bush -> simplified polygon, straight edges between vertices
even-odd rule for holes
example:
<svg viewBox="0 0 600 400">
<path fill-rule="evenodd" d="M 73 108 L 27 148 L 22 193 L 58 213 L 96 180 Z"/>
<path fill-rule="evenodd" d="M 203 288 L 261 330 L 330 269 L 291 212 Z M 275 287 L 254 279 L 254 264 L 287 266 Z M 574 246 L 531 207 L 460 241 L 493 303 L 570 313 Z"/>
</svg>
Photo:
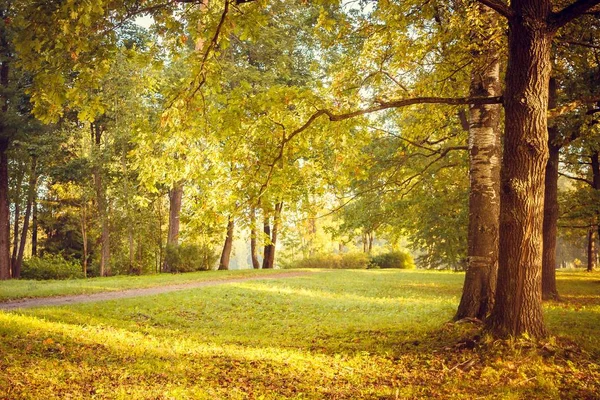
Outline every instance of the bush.
<svg viewBox="0 0 600 400">
<path fill-rule="evenodd" d="M 167 246 L 166 250 L 165 261 L 167 264 L 170 272 L 178 273 L 181 272 L 189 272 L 207 270 L 211 269 L 217 260 L 217 255 L 210 246 L 206 245 L 183 244 L 178 246 Z"/>
<path fill-rule="evenodd" d="M 291 268 L 311 268 L 334 269 L 366 269 L 369 264 L 369 258 L 367 254 L 363 253 L 348 253 L 344 254 L 323 254 L 303 259 L 291 264 Z"/>
<path fill-rule="evenodd" d="M 396 251 L 387 253 L 375 256 L 371 258 L 372 267 L 377 268 L 389 268 L 410 269 L 414 269 L 415 265 L 414 261 L 412 257 L 408 252 L 400 251 Z"/>
<path fill-rule="evenodd" d="M 40 257 L 33 257 L 24 261 L 21 273 L 21 277 L 25 279 L 45 280 L 54 279 L 62 280 L 69 279 L 76 279 L 84 277 L 81 265 L 76 261 L 65 260 L 61 255 L 49 255 L 51 254 Z"/>
</svg>

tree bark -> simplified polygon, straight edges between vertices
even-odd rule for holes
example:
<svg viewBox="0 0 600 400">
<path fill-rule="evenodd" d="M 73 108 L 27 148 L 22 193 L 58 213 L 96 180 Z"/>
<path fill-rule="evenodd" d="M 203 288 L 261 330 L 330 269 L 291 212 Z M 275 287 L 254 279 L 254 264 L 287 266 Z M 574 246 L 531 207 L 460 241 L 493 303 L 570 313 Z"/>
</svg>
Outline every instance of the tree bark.
<svg viewBox="0 0 600 400">
<path fill-rule="evenodd" d="M 30 219 L 33 201 L 34 201 L 36 191 L 37 175 L 37 158 L 34 156 L 32 160 L 30 175 L 28 185 L 28 191 L 26 207 L 21 235 L 20 236 L 20 241 L 17 259 L 15 264 L 13 267 L 13 278 L 19 278 L 21 272 L 23 259 Z"/>
<path fill-rule="evenodd" d="M 8 138 L 3 137 L 0 131 L 0 280 L 11 279 L 10 237 L 10 217 L 8 193 L 9 186 L 8 177 L 8 160 L 7 151 L 9 143 Z"/>
<path fill-rule="evenodd" d="M 81 229 L 83 249 L 82 261 L 83 273 L 84 277 L 87 278 L 88 268 L 88 248 L 87 225 L 87 205 L 85 201 L 81 204 Z"/>
<path fill-rule="evenodd" d="M 178 246 L 178 242 L 180 229 L 180 216 L 182 204 L 183 188 L 183 182 L 180 181 L 174 184 L 173 188 L 169 192 L 169 216 L 167 240 L 167 246 Z M 163 266 L 163 272 L 170 272 L 171 268 L 165 259 Z"/>
<path fill-rule="evenodd" d="M 548 158 L 547 110 L 548 104 L 548 86 L 551 70 L 550 53 L 554 32 L 549 26 L 552 5 L 549 0 L 513 0 L 510 5 L 514 16 L 509 19 L 509 54 L 504 97 L 505 117 L 505 132 L 503 158 L 501 174 L 499 265 L 495 306 L 486 324 L 496 336 L 502 337 L 527 333 L 535 338 L 546 334 L 542 310 L 542 293 L 541 289 L 543 208 L 545 170 Z"/>
<path fill-rule="evenodd" d="M 38 253 L 37 249 L 38 245 L 38 211 L 37 194 L 37 190 L 34 197 L 32 208 L 33 206 L 32 213 L 32 257 L 37 257 Z"/>
<path fill-rule="evenodd" d="M 101 169 L 99 160 L 96 160 L 92 169 L 96 194 L 97 206 L 101 224 L 101 242 L 100 265 L 100 276 L 109 276 L 111 272 L 110 263 L 110 240 L 109 221 L 106 196 Z M 96 123 L 92 123 L 91 126 L 92 136 L 95 144 L 96 156 L 100 157 L 102 131 L 102 127 Z"/>
<path fill-rule="evenodd" d="M 260 269 L 260 264 L 258 258 L 257 241 L 256 218 L 256 210 L 253 206 L 250 211 L 250 237 L 251 257 L 252 265 L 254 269 Z"/>
<path fill-rule="evenodd" d="M 11 257 L 11 271 L 14 271 L 17 259 L 19 244 L 19 225 L 21 210 L 21 193 L 22 181 L 24 173 L 22 170 L 17 172 L 18 175 L 16 183 L 16 187 L 14 199 L 14 209 L 13 234 L 13 245 Z M 14 272 L 10 274 L 14 276 Z"/>
<path fill-rule="evenodd" d="M 265 209 L 264 214 L 264 218 L 263 231 L 268 241 L 264 246 L 263 260 L 262 269 L 272 269 L 274 265 L 270 264 L 270 255 L 271 250 L 272 252 L 271 236 L 270 219 Z"/>
<path fill-rule="evenodd" d="M 500 125 L 501 105 L 472 105 L 469 110 L 468 131 L 470 189 L 469 194 L 469 212 L 467 268 L 461 301 L 454 319 L 473 318 L 484 320 L 493 309 L 498 265 L 500 195 L 500 162 L 501 158 Z M 470 96 L 497 96 L 501 94 L 499 49 L 487 42 L 486 38 L 473 31 L 470 39 L 477 49 L 474 55 L 474 66 L 471 73 Z M 498 18 L 493 11 L 486 6 L 480 5 L 481 16 L 487 25 L 495 26 Z"/>
<path fill-rule="evenodd" d="M 268 256 L 269 257 L 268 264 L 268 268 L 274 268 L 275 264 L 276 243 L 277 243 L 279 229 L 280 229 L 281 218 L 281 214 L 283 207 L 283 202 L 280 202 L 275 205 L 275 211 L 274 218 L 273 227 L 271 235 L 271 241 L 270 248 Z"/>
<path fill-rule="evenodd" d="M 587 248 L 587 272 L 593 272 L 596 265 L 597 252 L 596 245 L 597 227 L 593 226 L 588 229 Z"/>
<path fill-rule="evenodd" d="M 228 220 L 226 237 L 219 263 L 219 270 L 229 270 L 230 257 L 231 255 L 233 241 L 234 229 L 234 220 L 230 215 Z"/>
<path fill-rule="evenodd" d="M 559 161 L 560 149 L 558 128 L 555 126 L 548 126 L 548 143 L 549 155 L 545 170 L 544 212 L 543 227 L 542 288 L 542 298 L 546 300 L 558 300 L 559 296 L 556 284 L 556 253 L 557 225 L 559 213 L 558 196 Z M 554 109 L 557 105 L 556 95 L 557 87 L 556 78 L 551 78 L 549 84 L 549 109 Z"/>
</svg>

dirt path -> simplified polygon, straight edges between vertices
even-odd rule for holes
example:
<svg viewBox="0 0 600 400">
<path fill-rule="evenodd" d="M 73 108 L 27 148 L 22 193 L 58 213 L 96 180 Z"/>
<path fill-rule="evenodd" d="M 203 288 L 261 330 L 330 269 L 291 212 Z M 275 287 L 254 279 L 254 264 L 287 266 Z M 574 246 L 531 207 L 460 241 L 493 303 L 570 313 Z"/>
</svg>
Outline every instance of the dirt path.
<svg viewBox="0 0 600 400">
<path fill-rule="evenodd" d="M 0 310 L 12 310 L 36 307 L 68 305 L 118 299 L 129 298 L 153 295 L 189 289 L 214 286 L 245 281 L 265 280 L 298 277 L 312 274 L 313 272 L 286 272 L 278 274 L 258 277 L 246 277 L 204 281 L 146 288 L 130 289 L 119 291 L 105 292 L 90 294 L 69 295 L 65 296 L 25 299 L 16 300 L 0 303 Z"/>
</svg>

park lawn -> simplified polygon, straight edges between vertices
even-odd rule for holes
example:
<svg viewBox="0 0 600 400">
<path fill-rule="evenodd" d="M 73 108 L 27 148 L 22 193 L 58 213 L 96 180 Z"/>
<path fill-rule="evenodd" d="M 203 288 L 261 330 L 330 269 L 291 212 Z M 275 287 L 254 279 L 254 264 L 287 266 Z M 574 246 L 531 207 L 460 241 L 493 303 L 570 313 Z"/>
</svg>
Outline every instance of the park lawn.
<svg viewBox="0 0 600 400">
<path fill-rule="evenodd" d="M 65 398 L 124 399 L 339 399 L 454 398 L 475 399 L 570 398 L 577 399 L 596 398 L 600 392 L 600 343 L 600 280 L 598 275 L 573 272 L 559 274 L 559 288 L 565 301 L 546 304 L 546 318 L 553 337 L 537 342 L 524 338 L 508 341 L 493 340 L 481 332 L 477 323 L 448 323 L 458 303 L 464 274 L 445 272 L 373 270 L 335 270 L 295 278 L 241 282 L 139 298 L 0 313 L 0 399 L 61 399 Z"/>
<path fill-rule="evenodd" d="M 137 276 L 125 275 L 109 277 L 66 280 L 12 280 L 0 282 L 0 302 L 4 301 L 27 298 L 47 297 L 63 295 L 90 294 L 94 293 L 115 291 L 138 288 L 145 288 L 188 283 L 246 277 L 253 277 L 281 273 L 281 270 L 233 270 L 229 271 L 204 271 L 181 274 L 162 274 Z"/>
</svg>

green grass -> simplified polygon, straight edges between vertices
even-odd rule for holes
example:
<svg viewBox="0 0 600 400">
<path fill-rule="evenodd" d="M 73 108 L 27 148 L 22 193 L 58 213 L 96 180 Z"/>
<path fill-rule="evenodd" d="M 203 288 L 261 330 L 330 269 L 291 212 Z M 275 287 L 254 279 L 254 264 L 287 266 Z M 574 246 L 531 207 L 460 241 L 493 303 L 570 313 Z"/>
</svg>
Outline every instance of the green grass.
<svg viewBox="0 0 600 400">
<path fill-rule="evenodd" d="M 477 325 L 448 323 L 457 307 L 464 275 L 446 272 L 373 270 L 335 270 L 295 278 L 239 282 L 141 298 L 0 313 L 0 398 L 60 399 L 64 398 L 127 399 L 293 399 L 500 398 L 514 399 L 531 398 L 596 398 L 600 392 L 600 341 L 600 278 L 593 274 L 569 273 L 559 274 L 559 289 L 565 301 L 546 304 L 547 323 L 555 337 L 538 342 L 526 340 L 495 341 L 481 333 Z"/>
<path fill-rule="evenodd" d="M 181 274 L 163 274 L 139 276 L 118 276 L 103 278 L 96 278 L 65 280 L 49 280 L 45 281 L 27 280 L 13 280 L 0 282 L 0 301 L 4 301 L 25 298 L 46 297 L 62 295 L 89 294 L 93 293 L 115 291 L 136 288 L 142 288 L 215 280 L 219 280 L 240 277 L 260 276 L 283 272 L 280 270 L 235 270 L 230 271 L 205 271 Z"/>
</svg>

